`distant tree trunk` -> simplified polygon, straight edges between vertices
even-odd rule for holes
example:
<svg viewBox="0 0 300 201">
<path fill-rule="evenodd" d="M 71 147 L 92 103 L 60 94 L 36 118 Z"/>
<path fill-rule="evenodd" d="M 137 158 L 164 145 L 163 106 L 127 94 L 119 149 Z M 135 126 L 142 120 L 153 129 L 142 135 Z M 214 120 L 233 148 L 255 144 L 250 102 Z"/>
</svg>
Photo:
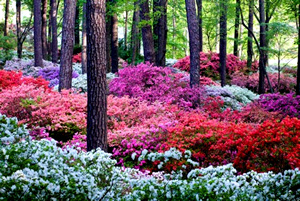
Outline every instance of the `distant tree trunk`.
<svg viewBox="0 0 300 201">
<path fill-rule="evenodd" d="M 125 14 L 125 20 L 124 35 L 124 49 L 126 52 L 127 48 L 127 42 L 128 28 L 128 12 L 126 9 Z"/>
<path fill-rule="evenodd" d="M 21 0 L 16 0 L 16 21 L 17 37 L 17 52 L 18 58 L 22 59 L 22 50 L 21 33 Z"/>
<path fill-rule="evenodd" d="M 238 45 L 239 47 L 239 34 L 240 18 L 240 0 L 236 0 L 236 5 L 235 20 L 234 29 L 235 27 L 234 32 L 234 50 L 233 54 L 236 56 L 239 56 Z"/>
<path fill-rule="evenodd" d="M 175 9 L 173 6 L 172 13 L 172 18 L 173 32 L 173 36 L 172 34 L 173 41 L 175 41 L 176 35 L 176 20 L 175 13 Z M 172 46 L 173 53 L 172 51 L 173 57 L 173 59 L 176 59 L 176 53 L 175 55 L 176 51 L 176 46 L 174 42 Z"/>
<path fill-rule="evenodd" d="M 87 62 L 88 90 L 88 94 L 87 127 L 87 150 L 90 151 L 99 147 L 104 151 L 107 151 L 108 147 L 107 138 L 107 107 L 106 74 L 106 41 L 105 36 L 106 38 L 105 30 L 106 32 L 105 23 L 105 0 L 88 0 L 87 3 L 87 46 L 88 44 L 87 53 Z"/>
<path fill-rule="evenodd" d="M 298 25 L 298 57 L 297 72 L 297 78 L 296 93 L 298 95 L 300 95 L 300 28 Z M 298 19 L 299 21 L 297 22 L 300 22 L 300 3 L 298 6 Z"/>
<path fill-rule="evenodd" d="M 8 34 L 8 25 L 9 11 L 9 6 L 10 0 L 6 0 L 5 9 L 5 16 L 4 31 L 4 36 L 7 36 Z"/>
<path fill-rule="evenodd" d="M 167 0 L 154 0 L 153 3 L 153 12 L 155 13 L 159 12 L 159 16 L 158 19 L 153 20 L 157 23 L 154 23 L 153 28 L 155 37 L 154 38 L 155 55 L 156 61 L 155 59 L 155 64 L 158 66 L 165 66 L 166 59 L 165 56 L 166 52 L 167 34 Z"/>
<path fill-rule="evenodd" d="M 47 2 L 48 4 L 47 0 L 42 0 L 42 34 L 41 32 L 42 38 L 42 55 L 44 60 L 46 60 L 48 56 L 47 53 L 48 55 L 47 44 Z"/>
<path fill-rule="evenodd" d="M 51 40 L 52 34 L 52 29 L 51 14 L 51 4 L 48 16 L 49 14 L 48 26 L 48 30 L 47 45 L 47 52 L 49 60 L 50 60 L 51 54 L 51 44 L 52 38 Z"/>
<path fill-rule="evenodd" d="M 266 34 L 265 19 L 265 15 L 264 0 L 259 0 L 259 7 L 260 25 L 260 48 L 259 67 L 259 84 L 258 93 L 260 94 L 264 94 L 265 92 L 264 82 L 265 74 L 265 64 L 266 50 L 264 49 L 266 46 Z"/>
<path fill-rule="evenodd" d="M 106 14 L 106 63 L 107 61 L 106 65 L 107 71 L 106 71 L 107 73 L 111 72 L 111 67 L 112 69 L 111 62 L 111 25 L 112 21 L 111 20 L 111 16 L 110 16 Z M 106 0 L 106 9 L 107 7 L 108 2 L 109 4 L 109 0 Z M 107 8 L 106 10 L 108 10 Z"/>
<path fill-rule="evenodd" d="M 43 67 L 43 63 L 42 48 L 42 34 L 41 30 L 42 28 L 41 9 L 41 0 L 34 0 L 34 54 L 35 66 L 38 66 Z"/>
<path fill-rule="evenodd" d="M 140 18 L 146 23 L 142 28 L 142 35 L 144 54 L 144 62 L 149 61 L 150 63 L 154 63 L 155 61 L 155 54 L 154 45 L 153 36 L 150 24 L 150 18 L 149 13 L 150 15 L 149 8 L 149 4 L 148 0 L 139 0 L 140 6 Z"/>
<path fill-rule="evenodd" d="M 197 4 L 198 11 L 199 27 L 199 38 L 200 52 L 204 51 L 203 50 L 203 37 L 202 22 L 202 0 L 196 0 Z"/>
<path fill-rule="evenodd" d="M 52 54 L 51 52 L 52 57 L 52 61 L 53 63 L 57 63 L 58 61 L 58 49 L 57 32 L 57 5 L 56 0 L 50 0 L 51 8 L 51 18 L 52 36 L 51 48 Z"/>
<path fill-rule="evenodd" d="M 113 14 L 113 16 L 111 16 L 111 59 L 112 73 L 114 73 L 118 72 L 118 21 L 117 14 Z"/>
<path fill-rule="evenodd" d="M 228 4 L 227 0 L 221 0 L 220 3 L 221 12 L 220 17 L 220 69 L 221 85 L 222 87 L 226 85 L 226 65 L 227 47 L 227 2 Z"/>
<path fill-rule="evenodd" d="M 85 74 L 87 71 L 87 41 L 86 24 L 86 3 L 84 3 L 83 6 L 83 11 L 82 28 L 82 74 Z"/>
<path fill-rule="evenodd" d="M 76 7 L 75 22 L 75 44 L 76 46 L 80 45 L 80 21 L 79 17 L 80 15 L 79 8 L 79 4 L 77 3 Z"/>
<path fill-rule="evenodd" d="M 139 50 L 139 31 L 138 24 L 140 20 L 139 15 L 139 10 L 138 3 L 136 0 L 134 3 L 134 10 L 132 23 L 131 38 L 131 46 L 130 44 L 132 51 L 132 64 L 135 64 L 136 59 L 138 52 L 139 54 L 138 48 Z"/>
<path fill-rule="evenodd" d="M 199 86 L 200 82 L 200 58 L 199 51 L 200 53 L 199 36 L 199 21 L 196 14 L 195 2 L 192 0 L 185 0 L 187 17 L 188 30 L 189 34 L 189 38 L 190 58 L 190 85 L 191 87 L 195 87 Z"/>
<path fill-rule="evenodd" d="M 70 89 L 72 84 L 72 61 L 74 42 L 74 33 L 76 6 L 76 0 L 65 0 L 64 4 L 63 25 L 62 32 L 61 53 L 60 71 L 59 78 L 59 92 L 63 89 Z"/>
<path fill-rule="evenodd" d="M 249 3 L 249 11 L 248 28 L 248 33 L 247 50 L 247 68 L 250 69 L 251 69 L 252 64 L 253 52 L 253 38 L 251 33 L 253 33 L 253 28 L 254 6 L 254 0 L 250 0 Z"/>
</svg>

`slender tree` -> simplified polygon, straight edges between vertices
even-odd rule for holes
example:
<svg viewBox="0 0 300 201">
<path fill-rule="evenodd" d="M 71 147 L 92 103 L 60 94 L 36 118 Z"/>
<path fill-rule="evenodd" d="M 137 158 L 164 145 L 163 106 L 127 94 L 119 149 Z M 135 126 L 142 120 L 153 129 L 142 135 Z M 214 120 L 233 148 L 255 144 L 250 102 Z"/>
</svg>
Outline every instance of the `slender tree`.
<svg viewBox="0 0 300 201">
<path fill-rule="evenodd" d="M 111 30 L 110 28 L 111 34 L 111 59 L 112 73 L 114 73 L 118 72 L 118 20 L 117 15 L 115 12 L 111 17 Z"/>
<path fill-rule="evenodd" d="M 17 50 L 18 58 L 22 58 L 22 50 L 21 33 L 21 0 L 16 0 L 16 20 L 17 42 Z"/>
<path fill-rule="evenodd" d="M 132 64 L 135 64 L 136 59 L 137 55 L 139 52 L 139 40 L 140 42 L 139 35 L 139 29 L 138 25 L 140 20 L 139 13 L 139 12 L 138 1 L 134 2 L 134 10 L 132 23 L 131 36 L 131 44 L 130 46 L 132 50 Z"/>
<path fill-rule="evenodd" d="M 56 0 L 50 0 L 50 8 L 51 22 L 52 34 L 51 51 L 52 61 L 53 63 L 57 63 L 58 61 L 58 49 L 57 32 L 57 4 Z"/>
<path fill-rule="evenodd" d="M 8 24 L 9 12 L 9 8 L 10 0 L 6 0 L 5 9 L 5 16 L 4 31 L 4 36 L 7 36 L 8 34 Z"/>
<path fill-rule="evenodd" d="M 166 59 L 165 56 L 166 52 L 167 36 L 167 0 L 154 0 L 153 3 L 153 13 L 155 13 L 155 15 L 158 15 L 157 20 L 155 17 L 153 26 L 154 36 L 155 59 L 155 64 L 158 66 L 165 66 Z"/>
<path fill-rule="evenodd" d="M 298 26 L 298 57 L 297 72 L 297 78 L 296 93 L 298 95 L 300 95 L 300 26 Z M 298 9 L 298 22 L 300 22 L 300 4 L 299 2 Z"/>
<path fill-rule="evenodd" d="M 42 46 L 42 35 L 41 28 L 42 30 L 42 25 L 41 20 L 42 22 L 41 15 L 41 0 L 34 0 L 34 54 L 35 66 L 38 66 L 43 67 L 43 63 Z"/>
<path fill-rule="evenodd" d="M 86 73 L 87 71 L 87 46 L 86 48 L 87 44 L 87 40 L 86 27 L 86 3 L 84 3 L 83 6 L 83 11 L 82 28 L 82 59 L 81 57 L 82 61 L 82 74 Z"/>
<path fill-rule="evenodd" d="M 240 0 L 236 0 L 236 7 L 235 16 L 234 33 L 234 48 L 233 53 L 235 56 L 239 56 L 238 45 L 239 47 L 239 35 L 240 19 L 240 2 L 241 4 Z"/>
<path fill-rule="evenodd" d="M 227 0 L 221 0 L 220 3 L 220 10 L 221 8 L 220 17 L 220 69 L 221 85 L 222 87 L 226 85 L 226 66 L 227 48 L 227 4 L 228 4 Z"/>
<path fill-rule="evenodd" d="M 64 3 L 63 25 L 62 33 L 61 52 L 60 72 L 59 77 L 59 92 L 63 89 L 70 89 L 72 84 L 72 59 L 74 43 L 74 34 L 76 6 L 76 0 L 65 0 Z"/>
<path fill-rule="evenodd" d="M 42 55 L 44 60 L 46 60 L 48 56 L 47 43 L 47 7 L 48 1 L 46 0 L 42 0 L 42 30 L 41 28 L 42 34 L 41 32 L 42 38 Z"/>
<path fill-rule="evenodd" d="M 143 22 L 142 31 L 142 37 L 144 53 L 144 59 L 145 63 L 147 61 L 151 63 L 155 63 L 155 54 L 153 37 L 152 30 L 150 24 L 150 19 L 149 4 L 148 0 L 139 0 L 140 8 L 140 18 Z"/>
<path fill-rule="evenodd" d="M 190 85 L 191 87 L 195 87 L 199 86 L 200 80 L 200 58 L 199 51 L 200 53 L 199 36 L 199 22 L 196 13 L 195 3 L 194 0 L 185 0 L 186 8 L 187 20 L 189 36 L 190 59 Z"/>
<path fill-rule="evenodd" d="M 203 16 L 202 15 L 202 0 L 196 0 L 197 4 L 198 15 L 199 23 L 199 40 L 200 52 L 204 51 L 203 50 L 203 36 L 202 23 L 203 25 L 202 20 Z"/>
<path fill-rule="evenodd" d="M 253 52 L 253 39 L 252 35 L 253 31 L 253 27 L 254 9 L 254 0 L 250 0 L 249 3 L 248 27 L 249 30 L 248 31 L 247 49 L 247 65 L 248 69 L 251 69 L 252 64 Z"/>
<path fill-rule="evenodd" d="M 80 21 L 79 16 L 80 18 L 80 12 L 79 3 L 77 3 L 76 7 L 75 22 L 75 45 L 78 46 L 80 45 Z"/>
<path fill-rule="evenodd" d="M 125 19 L 124 34 L 124 49 L 126 52 L 127 48 L 127 42 L 128 28 L 128 11 L 126 8 L 125 15 Z M 127 3 L 126 1 L 126 5 L 127 7 Z"/>
<path fill-rule="evenodd" d="M 105 23 L 105 0 L 88 0 L 87 3 L 87 65 L 88 87 L 88 99 L 87 122 L 87 150 L 90 151 L 99 147 L 106 152 L 108 147 L 107 138 L 107 113 L 106 68 L 106 38 L 105 30 L 106 32 Z"/>
<path fill-rule="evenodd" d="M 260 47 L 259 66 L 259 84 L 258 93 L 261 94 L 265 93 L 264 79 L 266 74 L 265 75 L 266 69 L 265 70 L 266 52 L 266 34 L 265 15 L 265 4 L 264 0 L 259 0 L 259 10 L 260 22 L 259 20 L 260 26 Z"/>
</svg>

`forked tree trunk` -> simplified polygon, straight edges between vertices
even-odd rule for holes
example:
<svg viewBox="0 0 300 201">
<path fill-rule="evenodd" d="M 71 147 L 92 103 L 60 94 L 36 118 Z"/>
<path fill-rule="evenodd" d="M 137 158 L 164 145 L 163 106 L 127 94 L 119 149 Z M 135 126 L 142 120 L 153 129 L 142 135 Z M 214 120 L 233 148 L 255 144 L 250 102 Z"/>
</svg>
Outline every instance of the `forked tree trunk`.
<svg viewBox="0 0 300 201">
<path fill-rule="evenodd" d="M 153 3 L 153 12 L 155 13 L 159 13 L 159 17 L 153 21 L 155 21 L 155 22 L 153 26 L 154 34 L 154 40 L 155 58 L 156 58 L 155 63 L 158 66 L 165 66 L 166 59 L 165 56 L 166 52 L 167 34 L 167 0 L 154 0 Z"/>
<path fill-rule="evenodd" d="M 43 67 L 42 40 L 42 31 L 41 33 L 42 27 L 41 4 L 41 0 L 34 0 L 34 54 L 35 66 Z"/>
<path fill-rule="evenodd" d="M 57 63 L 58 61 L 58 49 L 57 32 L 57 5 L 56 0 L 50 0 L 51 8 L 51 12 L 50 10 L 51 15 L 51 19 L 52 35 L 51 49 L 52 53 L 51 52 L 52 57 L 52 61 L 53 63 Z"/>
<path fill-rule="evenodd" d="M 148 0 L 139 0 L 140 8 L 140 18 L 146 23 L 142 28 L 142 35 L 144 54 L 144 59 L 145 63 L 147 61 L 151 63 L 154 63 L 155 61 L 155 54 L 153 37 L 152 30 L 150 24 L 150 18 L 149 13 L 150 15 L 149 8 L 149 4 Z"/>
<path fill-rule="evenodd" d="M 226 66 L 227 48 L 227 2 L 228 4 L 227 0 L 221 0 L 220 5 L 221 12 L 220 17 L 220 71 L 221 85 L 222 87 L 226 85 Z"/>
<path fill-rule="evenodd" d="M 118 21 L 117 14 L 113 14 L 113 16 L 111 16 L 111 61 L 112 71 L 110 72 L 114 73 L 118 72 Z"/>
<path fill-rule="evenodd" d="M 200 50 L 199 41 L 199 22 L 196 13 L 195 2 L 192 0 L 185 0 L 187 17 L 188 28 L 189 36 L 190 59 L 190 85 L 191 87 L 195 87 L 199 86 L 200 82 L 200 58 L 199 54 Z"/>
<path fill-rule="evenodd" d="M 82 59 L 81 57 L 82 61 L 82 74 L 86 73 L 87 71 L 87 42 L 86 25 L 86 3 L 84 3 L 83 6 L 83 11 L 82 28 Z"/>
<path fill-rule="evenodd" d="M 61 50 L 60 74 L 59 77 L 59 92 L 63 89 L 70 89 L 72 84 L 72 61 L 74 42 L 74 30 L 75 22 L 76 4 L 76 0 L 65 0 L 64 4 L 63 25 L 62 35 Z"/>
<path fill-rule="evenodd" d="M 249 9 L 248 26 L 248 33 L 247 50 L 247 68 L 250 69 L 251 69 L 253 56 L 253 37 L 251 33 L 253 33 L 253 28 L 254 6 L 254 0 L 250 0 L 249 3 Z"/>
<path fill-rule="evenodd" d="M 107 137 L 107 107 L 106 74 L 106 48 L 105 7 L 105 0 L 88 0 L 87 3 L 87 65 L 88 87 L 87 129 L 87 150 L 90 151 L 99 147 L 106 152 L 108 148 Z"/>
<path fill-rule="evenodd" d="M 8 25 L 9 11 L 9 6 L 10 0 L 6 0 L 5 9 L 5 16 L 4 31 L 4 36 L 7 36 L 8 34 Z"/>
<path fill-rule="evenodd" d="M 42 0 L 42 34 L 41 32 L 42 38 L 42 51 L 43 59 L 46 60 L 48 56 L 47 43 L 47 2 L 48 4 L 47 0 Z"/>
</svg>

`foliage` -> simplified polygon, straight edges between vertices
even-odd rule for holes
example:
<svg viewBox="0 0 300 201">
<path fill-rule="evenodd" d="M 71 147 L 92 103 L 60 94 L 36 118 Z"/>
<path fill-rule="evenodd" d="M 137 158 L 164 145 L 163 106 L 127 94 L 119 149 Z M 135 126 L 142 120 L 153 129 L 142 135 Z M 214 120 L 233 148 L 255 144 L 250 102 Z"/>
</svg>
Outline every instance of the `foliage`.
<svg viewBox="0 0 300 201">
<path fill-rule="evenodd" d="M 0 38 L 0 49 L 1 47 L 0 56 L 0 63 L 4 64 L 6 61 L 12 59 L 13 53 L 14 48 L 16 47 L 16 43 L 14 39 L 15 36 L 13 35 L 3 36 L 1 33 Z"/>
</svg>

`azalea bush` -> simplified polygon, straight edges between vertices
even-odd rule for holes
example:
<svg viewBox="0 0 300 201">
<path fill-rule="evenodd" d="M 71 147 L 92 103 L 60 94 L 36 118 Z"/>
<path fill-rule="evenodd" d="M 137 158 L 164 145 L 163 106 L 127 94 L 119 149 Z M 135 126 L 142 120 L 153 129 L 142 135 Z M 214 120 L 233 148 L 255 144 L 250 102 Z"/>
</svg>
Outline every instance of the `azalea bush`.
<svg viewBox="0 0 300 201">
<path fill-rule="evenodd" d="M 280 84 L 278 87 L 278 74 L 276 73 L 268 73 L 271 85 L 275 93 L 276 92 L 285 93 L 289 93 L 293 91 L 296 84 L 296 78 L 292 77 L 290 77 L 286 74 L 281 74 Z M 231 84 L 234 85 L 247 88 L 252 91 L 256 93 L 258 92 L 259 78 L 259 73 L 255 73 L 251 75 L 245 75 L 241 72 L 237 72 L 231 75 Z M 265 90 L 270 93 L 270 88 L 267 80 L 265 77 Z"/>
</svg>

